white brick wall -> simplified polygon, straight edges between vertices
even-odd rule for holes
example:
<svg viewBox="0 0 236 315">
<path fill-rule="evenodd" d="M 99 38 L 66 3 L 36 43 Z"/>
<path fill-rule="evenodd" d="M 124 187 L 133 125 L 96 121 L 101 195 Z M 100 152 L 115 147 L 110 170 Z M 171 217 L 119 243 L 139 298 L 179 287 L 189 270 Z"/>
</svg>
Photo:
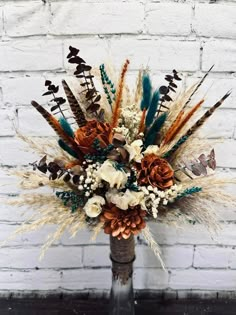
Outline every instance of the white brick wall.
<svg viewBox="0 0 236 315">
<path fill-rule="evenodd" d="M 23 221 L 25 209 L 4 206 L 2 200 L 12 194 L 17 194 L 21 191 L 16 185 L 16 180 L 6 174 L 9 167 L 26 164 L 38 158 L 37 154 L 24 152 L 24 146 L 15 136 L 14 126 L 27 135 L 36 136 L 50 136 L 54 134 L 40 117 L 30 106 L 30 100 L 35 99 L 46 105 L 47 99 L 40 96 L 44 90 L 44 80 L 53 78 L 58 84 L 65 75 L 65 69 L 70 70 L 71 66 L 67 64 L 66 57 L 69 45 L 77 46 L 88 62 L 97 65 L 111 58 L 116 66 L 120 66 L 127 57 L 131 60 L 129 78 L 131 82 L 139 67 L 148 65 L 152 71 L 157 85 L 162 83 L 163 75 L 174 68 L 185 73 L 187 85 L 192 84 L 214 63 L 215 68 L 198 94 L 208 94 L 204 106 L 209 107 L 230 88 L 234 90 L 228 100 L 209 122 L 203 131 L 211 138 L 224 138 L 224 143 L 216 146 L 218 166 L 235 171 L 236 165 L 236 103 L 236 4 L 234 0 L 218 0 L 211 5 L 208 0 L 167 1 L 163 0 L 84 0 L 78 1 L 58 0 L 48 1 L 30 0 L 0 0 L 0 163 L 2 167 L 0 171 L 0 226 L 0 241 L 4 240 Z M 197 294 L 203 297 L 211 297 L 218 292 L 220 297 L 231 296 L 236 284 L 236 209 L 226 209 L 222 207 L 217 209 L 222 219 L 222 231 L 214 239 L 200 226 L 187 226 L 181 229 L 161 224 L 153 225 L 152 229 L 157 240 L 161 245 L 168 272 L 161 271 L 159 263 L 140 237 L 137 244 L 134 280 L 135 289 L 163 290 L 175 297 L 177 289 L 179 298 Z M 82 231 L 74 240 L 65 235 L 47 252 L 43 261 L 39 261 L 40 248 L 47 236 L 55 227 L 49 226 L 37 232 L 19 236 L 0 249 L 0 294 L 26 290 L 26 292 L 37 291 L 51 292 L 89 290 L 96 293 L 110 288 L 110 281 L 108 237 L 104 234 L 100 234 L 96 242 L 91 242 L 89 231 Z"/>
</svg>

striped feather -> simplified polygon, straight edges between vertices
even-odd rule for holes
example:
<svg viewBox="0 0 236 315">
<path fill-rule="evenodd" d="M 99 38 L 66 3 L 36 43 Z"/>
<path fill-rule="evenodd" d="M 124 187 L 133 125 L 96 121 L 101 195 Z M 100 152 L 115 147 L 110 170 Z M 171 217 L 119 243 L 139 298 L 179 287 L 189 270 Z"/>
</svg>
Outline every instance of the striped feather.
<svg viewBox="0 0 236 315">
<path fill-rule="evenodd" d="M 190 110 L 181 120 L 175 127 L 172 131 L 170 135 L 169 136 L 168 141 L 164 143 L 164 144 L 168 143 L 174 139 L 175 137 L 181 130 L 186 124 L 189 120 L 200 107 L 204 101 L 205 100 L 202 100 L 199 102 L 192 108 Z"/>
<path fill-rule="evenodd" d="M 231 93 L 231 91 L 229 91 L 214 105 L 192 126 L 177 142 L 167 153 L 165 153 L 164 157 L 168 157 L 176 151 L 192 134 L 197 131 L 199 127 L 201 127 L 204 123 L 214 112 L 219 106 L 221 106 L 225 99 L 227 99 Z"/>
<path fill-rule="evenodd" d="M 60 124 L 55 118 L 54 116 L 49 113 L 49 112 L 36 102 L 34 101 L 31 102 L 32 105 L 44 118 L 62 140 L 77 153 L 79 159 L 83 159 L 83 155 L 74 141 L 71 137 L 67 135 L 63 129 Z"/>
<path fill-rule="evenodd" d="M 65 80 L 62 80 L 62 83 L 66 96 L 72 112 L 77 123 L 79 127 L 86 125 L 87 121 L 85 117 L 84 113 L 79 104 Z"/>
<path fill-rule="evenodd" d="M 59 138 L 58 143 L 59 145 L 62 149 L 75 158 L 77 158 L 77 153 L 62 140 L 60 139 Z"/>
<path fill-rule="evenodd" d="M 212 115 L 217 108 L 221 106 L 225 99 L 229 98 L 228 97 L 231 93 L 231 91 L 229 91 L 214 105 L 194 124 L 185 134 L 186 135 L 183 135 L 188 137 L 192 135 L 198 128 L 202 126 L 207 119 Z"/>
<path fill-rule="evenodd" d="M 204 81 L 214 66 L 213 64 L 211 67 L 202 78 L 196 86 L 195 88 L 189 97 L 185 104 L 183 108 L 186 108 L 189 103 L 190 102 L 192 97 L 197 91 Z"/>
</svg>

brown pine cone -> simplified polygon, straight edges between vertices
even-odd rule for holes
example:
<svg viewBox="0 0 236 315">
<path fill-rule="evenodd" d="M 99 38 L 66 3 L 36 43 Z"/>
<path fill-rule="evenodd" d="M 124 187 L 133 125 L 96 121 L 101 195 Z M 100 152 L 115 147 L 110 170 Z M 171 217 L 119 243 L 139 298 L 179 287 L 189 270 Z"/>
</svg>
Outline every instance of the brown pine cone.
<svg viewBox="0 0 236 315">
<path fill-rule="evenodd" d="M 146 224 L 144 218 L 146 215 L 146 211 L 142 210 L 138 207 L 131 209 L 126 210 L 122 210 L 118 208 L 114 205 L 110 204 L 109 207 L 107 204 L 100 218 L 101 221 L 104 222 L 104 231 L 106 234 L 110 234 L 114 237 L 127 239 L 129 238 L 131 234 L 137 235 L 141 230 L 145 228 Z"/>
<path fill-rule="evenodd" d="M 174 184 L 173 179 L 174 175 L 174 171 L 173 170 L 169 164 L 165 159 L 161 158 L 154 154 L 150 154 L 146 156 L 142 159 L 141 163 L 138 167 L 138 174 L 137 178 L 139 186 L 140 185 L 150 185 L 154 187 L 158 187 L 159 189 L 164 190 L 169 188 Z"/>
</svg>

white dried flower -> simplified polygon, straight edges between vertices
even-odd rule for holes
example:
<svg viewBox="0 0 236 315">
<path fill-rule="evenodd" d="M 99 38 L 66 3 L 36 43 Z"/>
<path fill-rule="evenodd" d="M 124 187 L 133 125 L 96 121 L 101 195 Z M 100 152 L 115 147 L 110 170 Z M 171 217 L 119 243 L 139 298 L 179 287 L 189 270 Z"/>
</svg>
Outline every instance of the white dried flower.
<svg viewBox="0 0 236 315">
<path fill-rule="evenodd" d="M 143 157 L 142 153 L 141 152 L 143 144 L 143 141 L 140 139 L 134 141 L 129 145 L 127 144 L 123 147 L 128 151 L 129 155 L 129 161 L 135 160 L 133 161 L 140 163 Z"/>
<path fill-rule="evenodd" d="M 106 197 L 107 201 L 112 203 L 116 205 L 118 207 L 123 210 L 127 210 L 129 207 L 130 206 L 135 206 L 141 204 L 141 201 L 142 203 L 144 197 L 144 193 L 142 191 L 138 192 L 127 189 L 123 194 L 123 192 L 119 192 L 115 189 L 112 189 L 106 193 Z"/>
<path fill-rule="evenodd" d="M 117 170 L 114 165 L 115 162 L 114 162 L 110 160 L 106 160 L 97 171 L 96 174 L 96 176 L 100 179 L 105 181 L 109 183 L 111 188 L 115 187 L 119 188 L 123 187 L 126 183 L 128 178 L 126 173 L 122 170 Z"/>
<path fill-rule="evenodd" d="M 86 213 L 87 216 L 92 217 L 96 217 L 101 213 L 102 209 L 102 205 L 106 204 L 105 203 L 105 199 L 103 197 L 96 195 L 89 199 L 88 200 L 86 204 L 85 203 L 84 209 Z"/>
<path fill-rule="evenodd" d="M 158 155 L 159 147 L 156 145 L 149 145 L 145 151 L 143 152 L 144 156 L 147 155 L 151 154 L 155 154 Z"/>
</svg>

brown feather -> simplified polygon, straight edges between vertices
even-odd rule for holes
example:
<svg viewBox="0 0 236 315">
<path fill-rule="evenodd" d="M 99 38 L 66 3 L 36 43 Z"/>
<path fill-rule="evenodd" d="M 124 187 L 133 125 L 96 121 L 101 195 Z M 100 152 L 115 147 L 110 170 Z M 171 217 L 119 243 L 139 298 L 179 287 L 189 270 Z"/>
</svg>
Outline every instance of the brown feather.
<svg viewBox="0 0 236 315">
<path fill-rule="evenodd" d="M 162 142 L 162 145 L 164 145 L 169 142 L 174 132 L 179 125 L 184 114 L 184 112 L 182 109 L 177 116 L 175 120 L 167 131 L 165 136 Z"/>
<path fill-rule="evenodd" d="M 83 155 L 74 141 L 73 138 L 72 138 L 66 134 L 60 124 L 53 115 L 52 116 L 49 112 L 36 102 L 34 101 L 31 102 L 31 103 L 34 108 L 41 114 L 48 123 L 54 130 L 60 138 L 61 139 L 78 154 L 78 158 L 81 159 L 83 159 Z"/>
<path fill-rule="evenodd" d="M 206 120 L 210 117 L 219 106 L 221 106 L 225 99 L 229 98 L 228 97 L 231 93 L 231 91 L 229 91 L 214 105 L 194 124 L 183 136 L 184 138 L 185 136 L 187 137 L 191 136 L 197 129 L 203 125 Z"/>
<path fill-rule="evenodd" d="M 120 78 L 117 92 L 116 97 L 112 119 L 111 127 L 113 128 L 117 127 L 118 121 L 120 115 L 122 96 L 122 94 L 124 86 L 124 81 L 125 75 L 127 71 L 129 63 L 129 60 L 126 60 L 125 64 L 124 64 L 122 69 Z"/>
<path fill-rule="evenodd" d="M 143 109 L 142 114 L 140 122 L 139 129 L 138 133 L 140 133 L 144 132 L 145 126 L 144 122 L 145 122 L 146 113 L 147 109 L 145 107 L 144 110 Z"/>
<path fill-rule="evenodd" d="M 184 117 L 176 127 L 173 131 L 171 136 L 168 141 L 168 142 L 172 141 L 175 137 L 181 130 L 189 120 L 200 107 L 204 101 L 205 100 L 202 100 L 199 102 L 192 108 L 190 110 Z"/>
<path fill-rule="evenodd" d="M 86 125 L 87 121 L 84 114 L 83 110 L 82 110 L 80 105 L 75 97 L 72 92 L 65 80 L 62 80 L 62 83 L 66 96 L 72 112 L 77 123 L 79 127 Z"/>
</svg>

